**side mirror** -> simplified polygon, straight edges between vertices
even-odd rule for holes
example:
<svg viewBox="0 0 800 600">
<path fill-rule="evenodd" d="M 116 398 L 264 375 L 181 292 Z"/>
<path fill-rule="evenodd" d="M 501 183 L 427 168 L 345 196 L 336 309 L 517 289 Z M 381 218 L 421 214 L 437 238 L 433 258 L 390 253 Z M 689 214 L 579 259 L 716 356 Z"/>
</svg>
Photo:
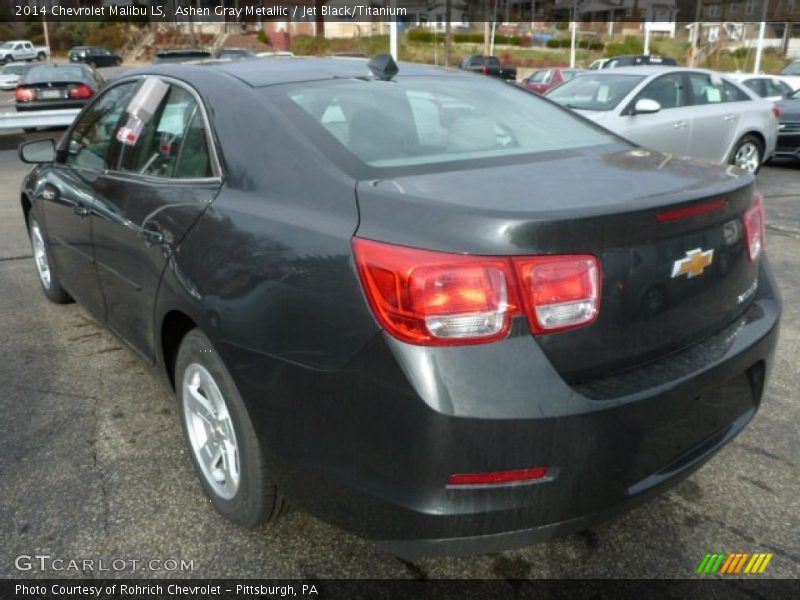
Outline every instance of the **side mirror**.
<svg viewBox="0 0 800 600">
<path fill-rule="evenodd" d="M 35 140 L 22 143 L 19 147 L 18 152 L 19 157 L 22 162 L 33 164 L 49 163 L 54 161 L 56 157 L 55 141 L 49 138 L 47 139 Z"/>
<path fill-rule="evenodd" d="M 635 103 L 633 114 L 650 114 L 659 112 L 662 108 L 659 102 L 649 98 L 641 98 Z"/>
</svg>

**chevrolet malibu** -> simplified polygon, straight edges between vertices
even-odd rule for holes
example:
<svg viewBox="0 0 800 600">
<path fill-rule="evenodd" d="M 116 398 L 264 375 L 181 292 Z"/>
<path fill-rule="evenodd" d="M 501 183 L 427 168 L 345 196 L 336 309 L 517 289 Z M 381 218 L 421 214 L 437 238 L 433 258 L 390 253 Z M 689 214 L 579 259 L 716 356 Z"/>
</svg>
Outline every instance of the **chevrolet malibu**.
<svg viewBox="0 0 800 600">
<path fill-rule="evenodd" d="M 567 82 L 548 93 L 551 99 L 574 110 L 631 141 L 664 153 L 689 156 L 715 162 L 733 164 L 754 173 L 774 152 L 777 138 L 779 110 L 771 102 L 761 98 L 749 89 L 712 71 L 674 67 L 643 66 L 603 70 Z"/>
<path fill-rule="evenodd" d="M 491 78 L 393 61 L 385 55 L 372 60 L 315 59 L 255 60 L 155 66 L 132 72 L 108 85 L 83 111 L 59 143 L 40 139 L 21 146 L 20 157 L 36 165 L 22 183 L 21 202 L 43 293 L 56 304 L 76 300 L 174 386 L 190 458 L 207 496 L 222 515 L 245 527 L 277 518 L 290 503 L 375 542 L 402 557 L 495 552 L 586 528 L 662 492 L 697 469 L 744 428 L 759 408 L 777 339 L 780 305 L 764 248 L 764 213 L 752 174 L 736 168 L 696 163 L 639 148 L 550 101 Z"/>
</svg>

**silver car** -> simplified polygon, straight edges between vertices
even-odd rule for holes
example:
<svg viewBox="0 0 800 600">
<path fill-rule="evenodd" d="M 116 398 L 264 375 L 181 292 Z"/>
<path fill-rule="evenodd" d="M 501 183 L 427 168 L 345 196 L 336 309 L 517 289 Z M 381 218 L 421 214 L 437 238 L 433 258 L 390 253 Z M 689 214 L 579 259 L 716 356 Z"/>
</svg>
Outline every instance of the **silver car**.
<svg viewBox="0 0 800 600">
<path fill-rule="evenodd" d="M 0 70 L 0 90 L 9 91 L 15 90 L 17 86 L 19 78 L 28 65 L 28 63 L 20 62 L 15 62 L 4 65 Z"/>
<path fill-rule="evenodd" d="M 675 67 L 638 66 L 588 72 L 551 90 L 547 97 L 578 112 L 608 129 L 642 146 L 671 154 L 684 155 L 716 162 L 734 164 L 755 173 L 764 161 L 771 157 L 775 149 L 778 131 L 778 111 L 772 102 L 762 99 L 745 87 L 713 71 Z"/>
</svg>

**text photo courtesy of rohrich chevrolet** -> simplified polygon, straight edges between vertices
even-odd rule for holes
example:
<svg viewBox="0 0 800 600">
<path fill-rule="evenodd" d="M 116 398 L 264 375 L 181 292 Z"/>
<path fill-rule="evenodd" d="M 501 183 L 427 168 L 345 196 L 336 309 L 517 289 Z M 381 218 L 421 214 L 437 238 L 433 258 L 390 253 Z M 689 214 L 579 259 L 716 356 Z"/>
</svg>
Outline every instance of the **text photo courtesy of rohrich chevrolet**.
<svg viewBox="0 0 800 600">
<path fill-rule="evenodd" d="M 800 257 L 800 4 L 781 0 L 525 0 L 296 0 L 11 0 L 0 8 L 0 473 L 0 598 L 312 598 L 797 597 L 800 572 L 800 446 L 797 442 Z"/>
</svg>

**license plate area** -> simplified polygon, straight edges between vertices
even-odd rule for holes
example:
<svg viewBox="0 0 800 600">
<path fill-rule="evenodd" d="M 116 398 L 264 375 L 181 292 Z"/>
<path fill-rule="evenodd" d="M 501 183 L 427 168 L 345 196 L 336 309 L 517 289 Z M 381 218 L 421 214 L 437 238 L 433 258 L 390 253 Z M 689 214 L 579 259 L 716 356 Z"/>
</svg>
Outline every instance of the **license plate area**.
<svg viewBox="0 0 800 600">
<path fill-rule="evenodd" d="M 65 92 L 62 90 L 42 90 L 39 96 L 43 99 L 60 99 L 65 97 Z"/>
</svg>

